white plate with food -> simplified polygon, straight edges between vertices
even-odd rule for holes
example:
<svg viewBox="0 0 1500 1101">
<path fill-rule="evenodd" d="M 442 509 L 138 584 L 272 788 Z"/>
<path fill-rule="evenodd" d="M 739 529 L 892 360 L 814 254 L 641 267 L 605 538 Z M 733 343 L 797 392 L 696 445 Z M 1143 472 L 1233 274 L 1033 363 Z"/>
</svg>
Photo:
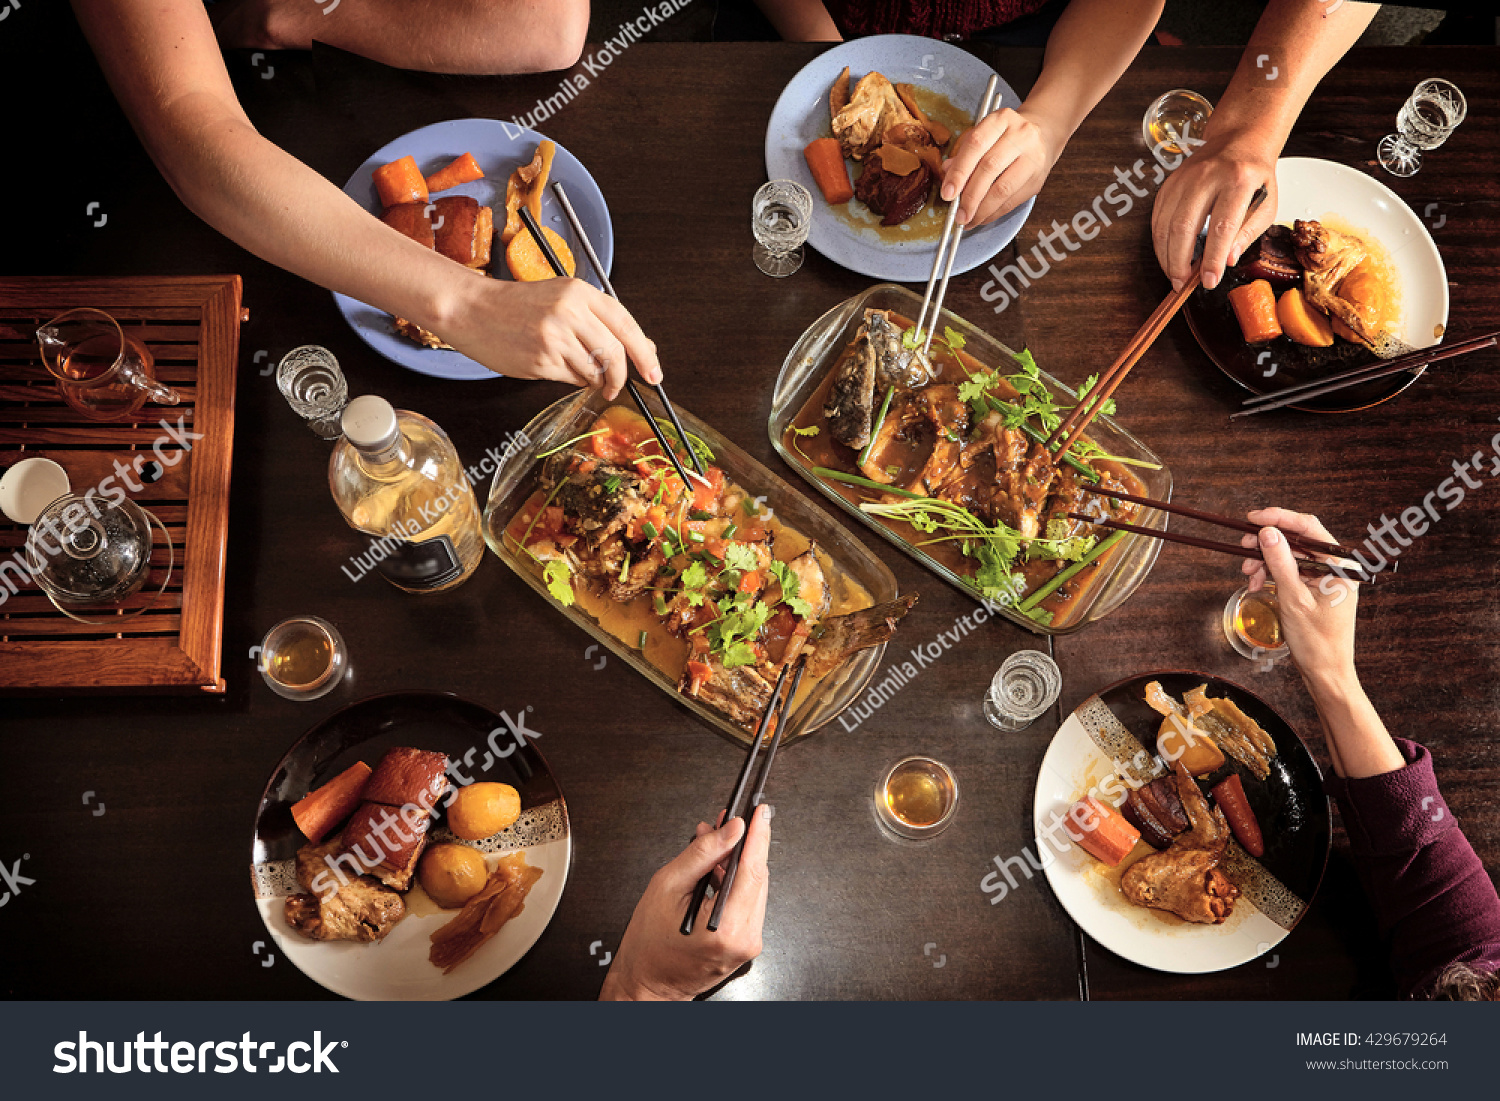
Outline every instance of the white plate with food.
<svg viewBox="0 0 1500 1101">
<path fill-rule="evenodd" d="M 540 224 L 557 235 L 568 255 L 581 252 L 549 183 L 560 180 L 607 274 L 611 266 L 614 246 L 611 219 L 601 190 L 581 162 L 564 148 L 532 130 L 494 119 L 470 118 L 435 123 L 400 136 L 373 153 L 349 179 L 342 190 L 369 212 L 459 263 L 500 279 L 514 278 L 509 245 L 521 224 L 507 215 L 519 196 L 510 186 L 517 170 L 531 165 L 540 151 L 552 146 L 551 160 L 540 175 L 521 189 L 536 192 Z M 458 381 L 501 377 L 419 328 L 345 295 L 334 294 L 338 309 L 361 339 L 384 358 L 423 374 Z M 579 277 L 601 287 L 585 256 L 571 255 Z M 538 249 L 520 269 L 549 278 Z"/>
<path fill-rule="evenodd" d="M 1256 960 L 1286 937 L 1305 913 L 1321 882 L 1330 846 L 1330 815 L 1317 766 L 1291 726 L 1255 694 L 1217 677 L 1190 672 L 1162 672 L 1141 675 L 1098 692 L 1068 716 L 1049 747 L 1038 776 L 1033 809 L 1036 834 L 1029 865 L 1023 853 L 1007 872 L 1018 887 L 1021 866 L 1042 866 L 1057 897 L 1077 924 L 1104 947 L 1137 964 L 1167 972 L 1204 974 Z M 996 870 L 986 891 L 1004 888 L 1007 869 Z"/>
<path fill-rule="evenodd" d="M 1277 164 L 1278 206 L 1275 225 L 1248 248 L 1213 291 L 1196 290 L 1183 312 L 1200 346 L 1221 370 L 1254 394 L 1277 390 L 1439 343 L 1447 331 L 1449 294 L 1444 262 L 1424 220 L 1384 184 L 1358 169 L 1317 158 L 1282 158 Z M 1295 408 L 1324 412 L 1352 411 L 1390 400 L 1421 376 L 1404 372 L 1296 404 Z"/>
<path fill-rule="evenodd" d="M 252 846 L 251 877 L 257 906 L 278 953 L 330 991 L 356 1000 L 446 1000 L 470 994 L 507 972 L 541 936 L 561 899 L 571 861 L 567 806 L 526 722 L 531 709 L 498 713 L 444 693 L 399 693 L 362 700 L 334 714 L 296 742 L 274 770 L 259 804 Z"/>
<path fill-rule="evenodd" d="M 765 149 L 768 178 L 796 180 L 813 194 L 813 215 L 807 243 L 838 265 L 878 279 L 913 283 L 928 278 L 948 205 L 937 198 L 935 165 L 970 124 L 993 70 L 971 54 L 951 44 L 915 35 L 879 35 L 849 41 L 826 51 L 796 74 L 780 96 L 768 124 Z M 964 234 L 952 273 L 963 273 L 991 259 L 1016 236 L 1035 202 L 1032 198 L 998 221 Z M 808 147 L 818 140 L 832 138 L 840 142 L 850 199 L 832 203 L 810 165 Z M 1021 99 L 1001 77 L 999 107 L 1019 107 Z M 847 68 L 847 103 L 833 88 Z M 823 182 L 838 176 L 830 153 Z"/>
</svg>

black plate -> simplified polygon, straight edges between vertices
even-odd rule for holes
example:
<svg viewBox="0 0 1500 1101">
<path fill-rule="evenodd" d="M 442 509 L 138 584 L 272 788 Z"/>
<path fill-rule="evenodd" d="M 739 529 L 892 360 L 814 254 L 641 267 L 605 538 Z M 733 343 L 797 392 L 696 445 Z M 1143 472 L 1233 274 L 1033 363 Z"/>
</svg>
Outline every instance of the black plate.
<svg viewBox="0 0 1500 1101">
<path fill-rule="evenodd" d="M 1162 717 L 1144 702 L 1146 684 L 1158 680 L 1166 691 L 1180 701 L 1183 693 L 1207 682 L 1209 697 L 1228 697 L 1271 735 L 1278 749 L 1266 781 L 1258 780 L 1233 760 L 1200 783 L 1205 791 L 1234 771 L 1240 775 L 1248 799 L 1260 825 L 1267 850 L 1259 862 L 1310 907 L 1324 874 L 1331 844 L 1330 809 L 1319 768 L 1294 728 L 1272 707 L 1251 691 L 1213 675 L 1188 671 L 1163 671 L 1143 674 L 1113 685 L 1097 694 L 1136 739 L 1153 752 Z"/>
<path fill-rule="evenodd" d="M 351 704 L 318 724 L 291 747 L 271 775 L 258 806 L 253 837 L 252 864 L 293 858 L 304 839 L 291 817 L 291 807 L 297 800 L 362 759 L 373 767 L 389 748 L 407 746 L 446 753 L 453 761 L 464 762 L 463 773 L 473 779 L 506 783 L 518 789 L 523 810 L 561 800 L 561 792 L 545 760 L 529 739 L 518 749 L 498 713 L 447 693 L 407 692 L 376 696 Z M 502 758 L 488 745 L 490 733 L 499 728 L 494 744 L 500 751 L 513 750 Z M 441 806 L 434 815 L 441 821 Z"/>
<path fill-rule="evenodd" d="M 1338 372 L 1377 362 L 1378 358 L 1367 348 L 1336 338 L 1333 346 L 1325 349 L 1306 347 L 1283 336 L 1263 345 L 1247 344 L 1227 298 L 1229 291 L 1257 277 L 1231 267 L 1214 290 L 1196 289 L 1182 310 L 1196 341 L 1214 364 L 1239 385 L 1257 395 L 1327 377 Z M 1389 401 L 1417 381 L 1423 372 L 1403 372 L 1289 406 L 1299 410 L 1327 413 L 1353 412 Z M 1276 371 L 1269 379 L 1265 373 L 1274 366 Z M 1275 287 L 1278 297 L 1286 288 Z"/>
</svg>

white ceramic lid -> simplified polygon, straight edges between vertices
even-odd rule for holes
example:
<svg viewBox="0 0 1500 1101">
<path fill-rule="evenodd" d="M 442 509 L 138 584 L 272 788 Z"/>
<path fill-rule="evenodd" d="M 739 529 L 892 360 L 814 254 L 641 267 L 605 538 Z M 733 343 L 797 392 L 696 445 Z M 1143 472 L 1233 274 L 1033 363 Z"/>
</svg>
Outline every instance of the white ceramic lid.
<svg viewBox="0 0 1500 1101">
<path fill-rule="evenodd" d="M 71 491 L 68 475 L 62 466 L 49 459 L 34 457 L 13 464 L 0 479 L 0 512 L 16 524 L 29 525 L 53 502 Z"/>
</svg>

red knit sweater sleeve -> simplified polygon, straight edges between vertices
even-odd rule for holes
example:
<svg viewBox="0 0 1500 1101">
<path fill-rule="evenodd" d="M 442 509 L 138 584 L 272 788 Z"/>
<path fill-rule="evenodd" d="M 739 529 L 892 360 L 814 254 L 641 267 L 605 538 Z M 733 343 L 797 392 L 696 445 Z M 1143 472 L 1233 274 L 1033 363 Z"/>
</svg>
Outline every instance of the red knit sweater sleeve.
<svg viewBox="0 0 1500 1101">
<path fill-rule="evenodd" d="M 847 35 L 902 33 L 938 38 L 950 35 L 968 36 L 982 30 L 1000 26 L 1041 9 L 1047 0 L 825 0 L 826 7 L 840 30 Z"/>
<path fill-rule="evenodd" d="M 1394 772 L 1362 779 L 1329 778 L 1326 788 L 1339 804 L 1357 870 L 1376 911 L 1381 932 L 1390 942 L 1393 974 L 1403 997 L 1427 995 L 1434 979 L 1449 963 L 1466 962 L 1483 971 L 1500 970 L 1500 895 L 1440 793 L 1428 749 L 1406 739 L 1394 739 L 1409 764 Z"/>
</svg>

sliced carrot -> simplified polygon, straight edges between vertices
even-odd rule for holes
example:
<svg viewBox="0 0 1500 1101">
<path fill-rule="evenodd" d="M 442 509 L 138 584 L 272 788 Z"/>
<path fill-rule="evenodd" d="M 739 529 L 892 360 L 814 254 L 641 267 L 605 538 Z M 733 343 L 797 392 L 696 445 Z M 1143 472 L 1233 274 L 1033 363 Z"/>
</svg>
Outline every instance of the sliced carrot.
<svg viewBox="0 0 1500 1101">
<path fill-rule="evenodd" d="M 408 155 L 376 169 L 373 174 L 373 181 L 383 207 L 389 207 L 402 203 L 427 203 L 429 199 L 428 188 L 413 156 Z"/>
<path fill-rule="evenodd" d="M 842 204 L 854 196 L 854 192 L 840 143 L 834 138 L 819 138 L 808 144 L 804 150 L 804 156 L 815 181 L 827 202 L 832 205 Z"/>
<path fill-rule="evenodd" d="M 1122 816 L 1090 796 L 1074 804 L 1067 813 L 1066 818 L 1078 830 L 1069 829 L 1068 833 L 1085 851 L 1109 866 L 1115 867 L 1132 851 L 1140 837 L 1140 832 Z"/>
<path fill-rule="evenodd" d="M 1251 344 L 1260 344 L 1268 342 L 1282 335 L 1282 327 L 1277 316 L 1275 295 L 1268 281 L 1262 278 L 1237 287 L 1228 292 L 1228 300 L 1240 325 L 1245 340 Z"/>
<path fill-rule="evenodd" d="M 530 233 L 523 232 L 517 234 L 506 247 L 506 262 L 511 275 L 516 281 L 539 281 L 554 278 L 555 274 Z M 543 226 L 542 231 L 569 277 L 574 275 L 576 267 L 571 251 L 561 237 L 550 228 Z"/>
<path fill-rule="evenodd" d="M 483 178 L 484 173 L 470 152 L 466 152 L 426 178 L 425 182 L 429 193 L 434 193 Z"/>
<path fill-rule="evenodd" d="M 362 761 L 357 762 L 328 782 L 306 795 L 292 807 L 291 814 L 299 830 L 314 844 L 320 841 L 357 808 L 372 769 Z"/>
</svg>

